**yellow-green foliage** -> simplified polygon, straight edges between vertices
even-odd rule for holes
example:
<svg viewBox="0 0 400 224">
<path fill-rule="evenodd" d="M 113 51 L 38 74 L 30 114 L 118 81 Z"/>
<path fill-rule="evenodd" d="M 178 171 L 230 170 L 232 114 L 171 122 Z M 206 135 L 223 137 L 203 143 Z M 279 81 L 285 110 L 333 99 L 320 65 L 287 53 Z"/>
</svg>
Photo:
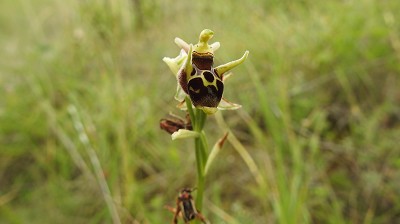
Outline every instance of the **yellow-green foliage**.
<svg viewBox="0 0 400 224">
<path fill-rule="evenodd" d="M 214 40 L 222 43 L 215 60 L 217 65 L 238 58 L 248 49 L 251 53 L 244 64 L 233 70 L 234 74 L 227 82 L 226 96 L 244 106 L 239 110 L 222 113 L 225 121 L 237 138 L 231 137 L 217 156 L 207 178 L 203 214 L 214 223 L 400 223 L 400 209 L 400 107 L 400 1 L 359 0 L 335 1 L 240 1 L 104 0 L 46 0 L 24 1 L 1 0 L 0 8 L 0 223 L 111 223 L 119 218 L 122 223 L 169 223 L 173 216 L 164 206 L 172 206 L 181 187 L 195 187 L 196 177 L 194 170 L 195 160 L 191 141 L 171 142 L 170 137 L 159 129 L 159 120 L 170 112 L 184 114 L 176 109 L 174 97 L 177 82 L 161 59 L 165 56 L 177 55 L 180 51 L 172 42 L 176 36 L 196 43 L 199 31 L 208 28 L 214 31 Z M 224 122 L 218 114 L 205 127 L 215 138 L 209 140 L 214 143 L 224 132 Z"/>
</svg>

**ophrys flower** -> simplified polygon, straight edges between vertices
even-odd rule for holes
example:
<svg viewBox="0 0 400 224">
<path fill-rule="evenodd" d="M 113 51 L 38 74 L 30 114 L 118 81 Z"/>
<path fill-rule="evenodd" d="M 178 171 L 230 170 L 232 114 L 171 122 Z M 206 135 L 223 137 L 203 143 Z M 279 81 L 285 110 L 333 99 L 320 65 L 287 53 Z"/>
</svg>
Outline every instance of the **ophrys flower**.
<svg viewBox="0 0 400 224">
<path fill-rule="evenodd" d="M 208 29 L 204 29 L 200 34 L 198 43 L 194 45 L 186 43 L 186 42 L 179 38 L 175 38 L 175 42 L 181 49 L 180 54 L 175 58 L 170 58 L 166 57 L 162 60 L 167 63 L 172 72 L 176 75 L 178 85 L 175 97 L 180 103 L 178 107 L 185 110 L 185 98 L 187 94 L 190 98 L 193 105 L 197 108 L 202 110 L 208 114 L 214 114 L 218 109 L 223 110 L 231 110 L 240 108 L 240 105 L 229 102 L 222 97 L 224 89 L 224 81 L 227 76 L 227 72 L 243 62 L 247 57 L 249 52 L 247 50 L 241 58 L 213 68 L 214 60 L 214 52 L 220 47 L 220 43 L 216 42 L 212 44 L 208 44 L 209 40 L 213 37 L 214 32 Z"/>
</svg>

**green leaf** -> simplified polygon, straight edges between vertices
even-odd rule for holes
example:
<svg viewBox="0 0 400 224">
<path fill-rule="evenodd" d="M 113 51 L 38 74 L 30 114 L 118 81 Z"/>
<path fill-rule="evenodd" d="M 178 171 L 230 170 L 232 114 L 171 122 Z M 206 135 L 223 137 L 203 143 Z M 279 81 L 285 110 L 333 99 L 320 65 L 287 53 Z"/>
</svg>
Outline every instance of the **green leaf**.
<svg viewBox="0 0 400 224">
<path fill-rule="evenodd" d="M 226 132 L 223 137 L 220 138 L 216 143 L 212 149 L 208 157 L 207 162 L 205 166 L 204 176 L 205 175 L 207 174 L 210 167 L 212 163 L 216 157 L 226 140 L 228 135 L 228 132 Z"/>
</svg>

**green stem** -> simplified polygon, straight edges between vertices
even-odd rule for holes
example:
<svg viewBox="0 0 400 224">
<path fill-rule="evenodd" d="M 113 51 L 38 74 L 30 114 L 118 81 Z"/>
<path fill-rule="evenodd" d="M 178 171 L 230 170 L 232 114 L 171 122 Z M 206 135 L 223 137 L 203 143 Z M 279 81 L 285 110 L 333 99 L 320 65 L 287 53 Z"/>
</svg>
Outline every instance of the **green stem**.
<svg viewBox="0 0 400 224">
<path fill-rule="evenodd" d="M 196 109 L 196 114 L 198 118 L 198 125 L 199 131 L 202 131 L 203 128 L 206 120 L 207 116 L 202 110 L 198 109 Z"/>
<path fill-rule="evenodd" d="M 206 149 L 207 147 L 207 143 L 205 135 L 203 129 L 207 116 L 202 110 L 198 109 L 193 110 L 191 100 L 186 96 L 186 103 L 191 120 L 194 131 L 200 133 L 200 137 L 195 138 L 195 150 L 197 170 L 197 188 L 196 192 L 197 192 L 195 203 L 198 210 L 202 210 L 203 198 L 205 183 L 205 178 L 204 171 L 207 158 L 207 153 Z"/>
<path fill-rule="evenodd" d="M 191 121 L 193 127 L 197 126 L 196 125 L 195 115 L 193 110 L 191 101 L 189 97 L 186 97 L 185 100 L 187 108 Z"/>
<path fill-rule="evenodd" d="M 204 150 L 203 149 L 202 145 L 203 145 L 200 138 L 196 138 L 195 141 L 196 155 L 198 179 L 197 182 L 197 188 L 196 192 L 197 192 L 195 203 L 198 210 L 202 210 L 203 199 L 203 195 L 205 182 L 205 178 L 204 173 L 205 163 L 202 155 Z"/>
<path fill-rule="evenodd" d="M 201 139 L 201 143 L 202 143 L 204 149 L 209 149 L 207 140 L 205 134 L 204 130 L 202 130 L 199 137 Z M 208 158 L 208 154 L 207 154 L 206 150 L 202 150 L 202 155 L 204 159 L 204 167 L 207 162 Z"/>
<path fill-rule="evenodd" d="M 197 109 L 195 109 L 196 119 L 195 131 L 196 131 L 200 133 L 200 137 L 196 138 L 195 141 L 196 156 L 198 177 L 196 202 L 195 200 L 195 202 L 197 209 L 202 210 L 203 198 L 204 189 L 205 181 L 204 171 L 207 157 L 206 149 L 206 145 L 204 144 L 205 138 L 204 134 L 203 129 L 207 115 L 201 110 Z"/>
</svg>

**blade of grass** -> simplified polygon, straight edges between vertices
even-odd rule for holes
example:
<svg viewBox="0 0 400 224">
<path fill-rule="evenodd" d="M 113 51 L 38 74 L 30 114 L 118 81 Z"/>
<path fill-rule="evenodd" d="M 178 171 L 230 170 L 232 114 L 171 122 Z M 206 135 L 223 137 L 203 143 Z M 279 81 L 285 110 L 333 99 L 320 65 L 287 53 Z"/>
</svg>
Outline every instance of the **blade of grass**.
<svg viewBox="0 0 400 224">
<path fill-rule="evenodd" d="M 72 119 L 73 123 L 78 135 L 81 142 L 84 146 L 84 148 L 89 156 L 92 165 L 99 185 L 105 201 L 108 207 L 110 213 L 112 217 L 114 224 L 120 224 L 121 222 L 117 209 L 113 201 L 111 193 L 106 180 L 99 160 L 94 149 L 91 144 L 87 135 L 85 131 L 84 126 L 80 118 L 77 109 L 73 104 L 68 107 L 68 111 Z"/>
</svg>

